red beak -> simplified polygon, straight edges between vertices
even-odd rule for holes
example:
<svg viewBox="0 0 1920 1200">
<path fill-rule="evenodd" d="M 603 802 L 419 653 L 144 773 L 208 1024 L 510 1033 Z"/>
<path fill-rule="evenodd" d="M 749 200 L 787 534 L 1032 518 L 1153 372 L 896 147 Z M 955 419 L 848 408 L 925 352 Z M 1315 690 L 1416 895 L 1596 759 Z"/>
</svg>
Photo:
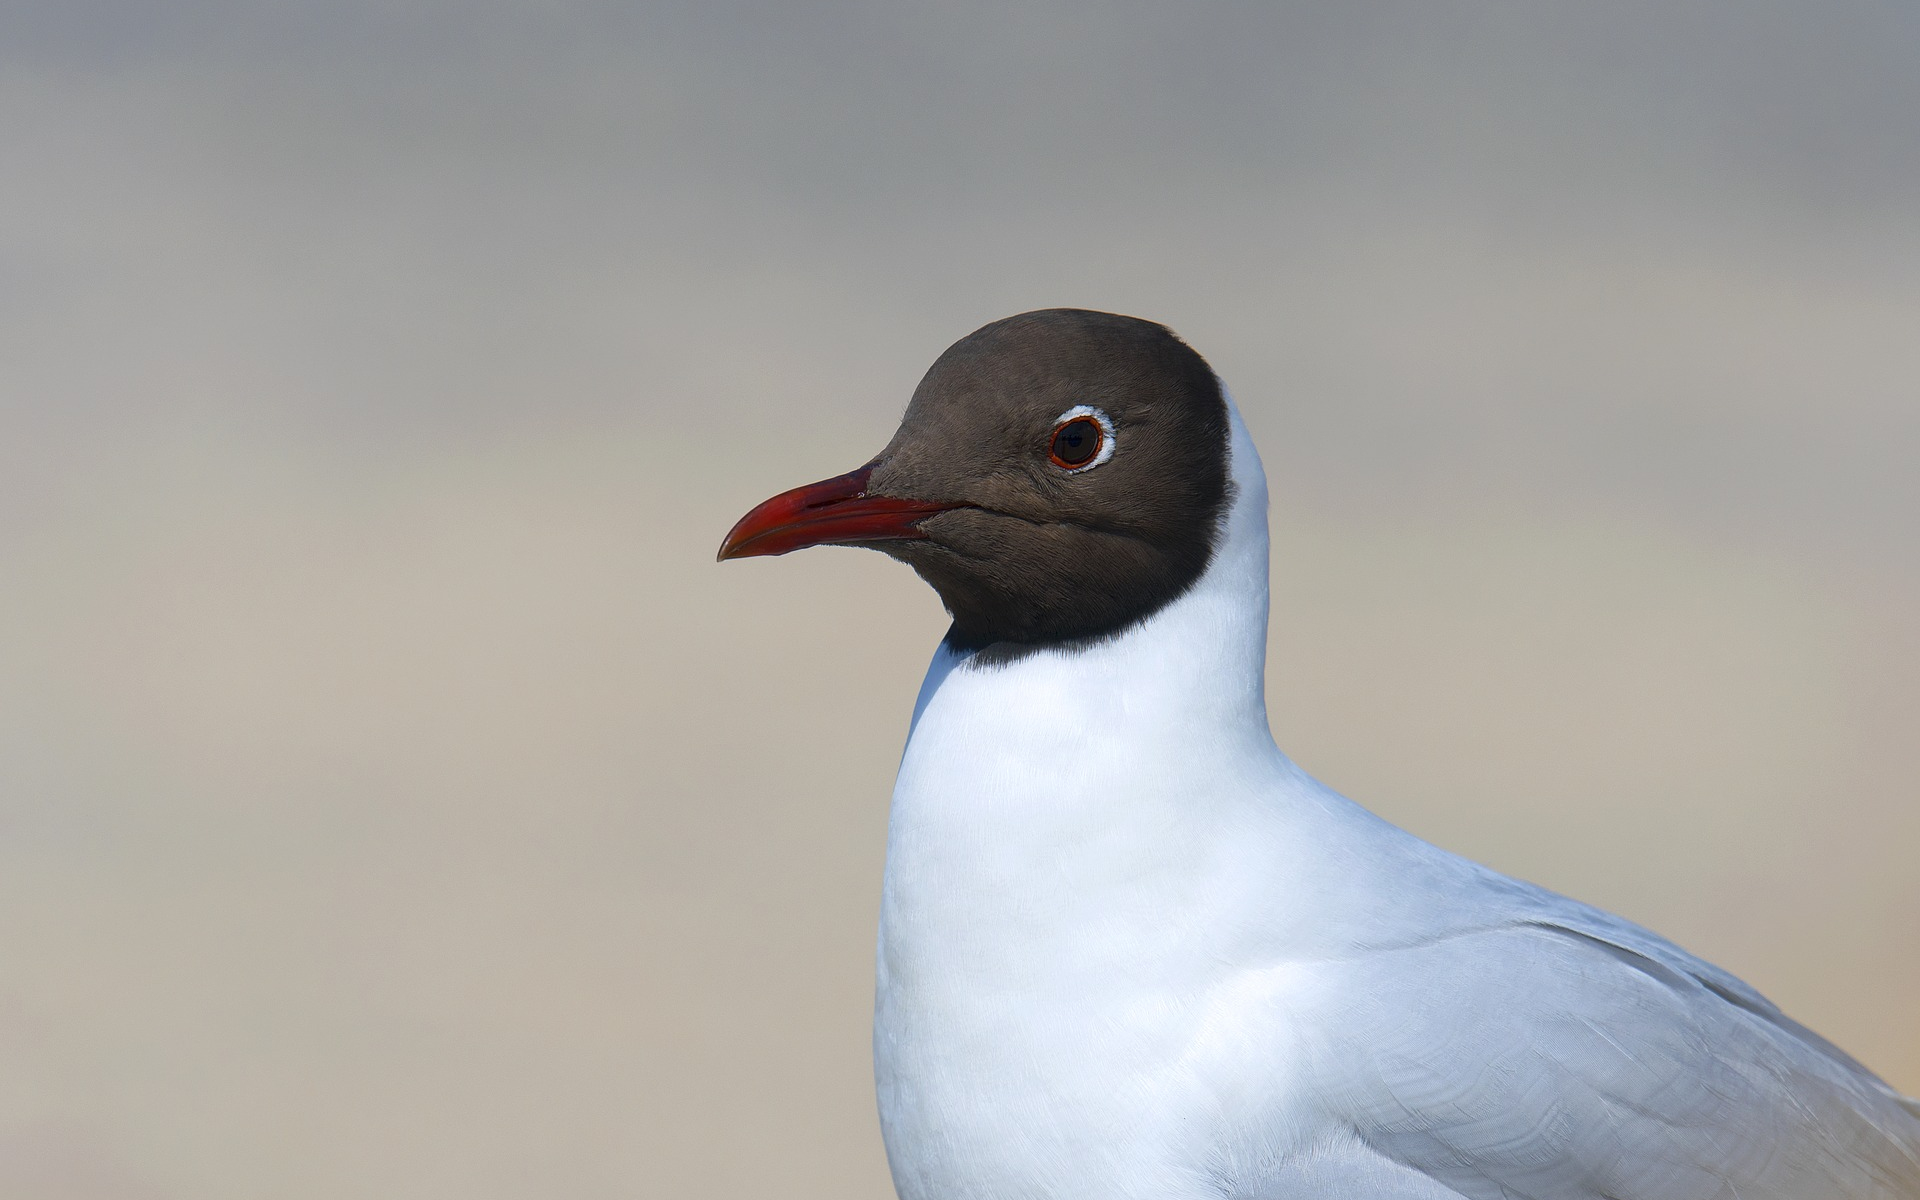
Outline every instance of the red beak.
<svg viewBox="0 0 1920 1200">
<path fill-rule="evenodd" d="M 949 503 L 921 501 L 869 494 L 865 489 L 873 468 L 867 466 L 847 474 L 787 491 L 756 506 L 736 523 L 721 546 L 716 560 L 781 554 L 815 545 L 859 543 L 926 537 L 917 524 L 929 516 L 963 506 Z"/>
</svg>

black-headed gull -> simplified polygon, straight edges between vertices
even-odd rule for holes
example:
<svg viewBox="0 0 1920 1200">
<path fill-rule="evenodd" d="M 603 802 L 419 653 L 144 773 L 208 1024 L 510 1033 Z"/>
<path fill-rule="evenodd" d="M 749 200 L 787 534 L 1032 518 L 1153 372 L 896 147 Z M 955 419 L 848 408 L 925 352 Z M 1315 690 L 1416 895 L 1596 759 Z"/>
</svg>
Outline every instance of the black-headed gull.
<svg viewBox="0 0 1920 1200">
<path fill-rule="evenodd" d="M 774 554 L 821 543 L 870 545 L 908 563 L 937 590 L 954 619 L 920 693 L 893 797 L 879 937 L 874 1055 L 885 1144 L 897 1189 L 906 1200 L 1328 1199 L 1815 1200 L 1920 1198 L 1920 1108 L 1737 979 L 1632 923 L 1494 872 L 1416 839 L 1307 777 L 1273 743 L 1262 693 L 1268 608 L 1267 490 L 1260 461 L 1231 398 L 1202 358 L 1159 324 L 1109 314 L 1054 309 L 1001 320 L 958 342 L 933 364 L 886 450 L 855 472 L 778 496 L 750 512 L 726 538 L 721 558 Z"/>
</svg>

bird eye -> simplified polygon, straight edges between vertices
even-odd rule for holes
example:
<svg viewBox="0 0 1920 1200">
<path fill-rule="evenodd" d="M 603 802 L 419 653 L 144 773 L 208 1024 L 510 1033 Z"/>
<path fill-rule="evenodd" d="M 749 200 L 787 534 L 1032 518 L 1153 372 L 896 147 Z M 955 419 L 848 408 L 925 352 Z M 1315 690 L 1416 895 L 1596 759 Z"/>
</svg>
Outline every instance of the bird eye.
<svg viewBox="0 0 1920 1200">
<path fill-rule="evenodd" d="M 1114 450 L 1113 424 L 1104 412 L 1090 406 L 1077 405 L 1058 416 L 1048 446 L 1048 458 L 1053 465 L 1070 473 L 1078 473 L 1097 467 L 1112 457 Z"/>
<path fill-rule="evenodd" d="M 1069 469 L 1084 465 L 1098 453 L 1102 437 L 1098 424 L 1089 418 L 1079 418 L 1063 424 L 1056 429 L 1050 446 L 1050 457 L 1058 464 Z"/>
</svg>

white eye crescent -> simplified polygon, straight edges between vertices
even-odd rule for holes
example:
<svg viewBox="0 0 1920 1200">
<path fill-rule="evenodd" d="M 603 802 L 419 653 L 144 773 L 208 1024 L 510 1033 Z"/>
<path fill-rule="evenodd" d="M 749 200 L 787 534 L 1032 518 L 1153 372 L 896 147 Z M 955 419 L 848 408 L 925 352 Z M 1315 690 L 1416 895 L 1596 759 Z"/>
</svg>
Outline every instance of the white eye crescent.
<svg viewBox="0 0 1920 1200">
<path fill-rule="evenodd" d="M 1113 455 L 1116 443 L 1113 423 L 1104 411 L 1089 405 L 1076 405 L 1057 416 L 1048 446 L 1048 456 L 1053 465 L 1071 474 L 1088 471 L 1108 461 Z"/>
</svg>

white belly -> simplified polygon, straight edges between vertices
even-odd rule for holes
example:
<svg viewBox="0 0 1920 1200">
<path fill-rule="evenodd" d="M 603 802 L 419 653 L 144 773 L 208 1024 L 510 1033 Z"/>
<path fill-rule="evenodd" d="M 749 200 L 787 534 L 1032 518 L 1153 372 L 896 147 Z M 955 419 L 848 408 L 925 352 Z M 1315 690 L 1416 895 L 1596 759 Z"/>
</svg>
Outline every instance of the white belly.
<svg viewBox="0 0 1920 1200">
<path fill-rule="evenodd" d="M 946 943 L 899 936 L 883 919 L 875 1028 L 875 1059 L 881 1121 L 895 1180 L 904 1200 L 1008 1200 L 1014 1198 L 1220 1197 L 1257 1178 L 1279 1157 L 1316 1137 L 1324 1124 L 1311 1098 L 1298 1094 L 1297 1036 L 1322 989 L 1313 968 L 1289 964 L 1249 968 L 1234 960 L 1207 970 L 1186 922 L 1175 917 L 1130 932 L 1116 920 L 1094 946 L 1053 937 L 1057 929 L 1098 927 L 1093 915 L 1070 906 L 1028 911 L 1018 924 L 1000 919 L 1015 907 L 988 903 L 988 917 Z"/>
<path fill-rule="evenodd" d="M 1035 1001 L 1010 989 L 965 998 L 926 996 L 882 982 L 875 1015 L 876 1074 L 882 1127 L 897 1187 L 905 1200 L 1002 1200 L 1009 1197 L 1180 1196 L 1205 1194 L 1198 1181 L 1183 1180 L 1167 1125 L 1189 1101 L 1176 1095 L 1179 1054 L 1114 1005 Z"/>
<path fill-rule="evenodd" d="M 1275 1138 L 1309 1137 L 1316 1125 L 1305 1102 L 1290 1096 L 1298 1012 L 1316 991 L 1310 971 L 1286 965 L 1278 941 L 1285 919 L 1249 921 L 1248 908 L 1268 909 L 1281 861 L 1262 822 L 1284 758 L 1259 779 L 1210 776 L 1211 747 L 1198 742 L 1191 757 L 1104 732 L 1118 726 L 1061 698 L 1043 715 L 966 704 L 973 681 L 949 680 L 911 739 L 896 788 L 878 950 L 875 1057 L 881 1121 L 896 1184 L 905 1200 L 1025 1200 L 1029 1198 L 1218 1197 L 1241 1157 L 1273 1156 Z M 1063 783 L 1061 754 L 1089 767 Z"/>
</svg>

